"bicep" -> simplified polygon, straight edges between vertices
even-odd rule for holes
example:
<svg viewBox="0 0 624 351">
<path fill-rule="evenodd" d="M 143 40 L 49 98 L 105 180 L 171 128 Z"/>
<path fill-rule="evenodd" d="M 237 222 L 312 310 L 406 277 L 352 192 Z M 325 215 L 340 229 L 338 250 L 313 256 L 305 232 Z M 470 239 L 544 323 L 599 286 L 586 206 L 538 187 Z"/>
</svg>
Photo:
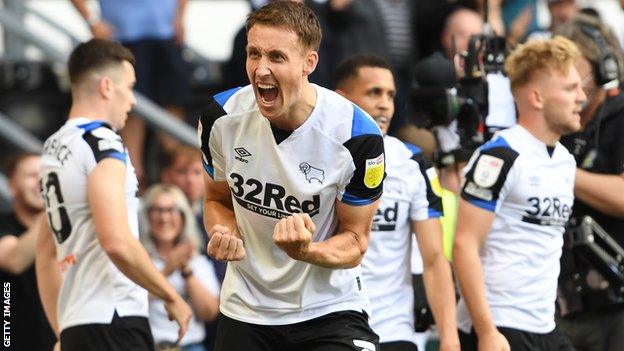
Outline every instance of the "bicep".
<svg viewBox="0 0 624 351">
<path fill-rule="evenodd" d="M 347 204 L 340 201 L 336 201 L 336 211 L 339 221 L 339 228 L 338 232 L 342 232 L 349 231 L 355 233 L 356 235 L 368 238 L 373 217 L 379 203 L 379 199 L 367 205 L 357 206 Z"/>
<path fill-rule="evenodd" d="M 231 208 L 231 203 L 232 199 L 231 195 L 231 191 L 227 182 L 228 181 L 218 181 L 211 178 L 208 174 L 204 173 L 205 195 L 205 202 L 216 201 Z"/>
<path fill-rule="evenodd" d="M 41 220 L 39 226 L 36 246 L 37 254 L 37 258 L 42 256 L 56 258 L 56 247 L 54 243 L 53 233 L 52 232 L 47 221 L 48 220 Z"/>
<path fill-rule="evenodd" d="M 477 206 L 464 199 L 461 199 L 459 204 L 456 234 L 456 241 L 468 240 L 472 241 L 476 240 L 481 245 L 484 241 L 490 229 L 495 217 L 495 212 Z"/>
<path fill-rule="evenodd" d="M 118 226 L 112 226 L 111 223 L 128 223 L 125 198 L 125 179 L 126 167 L 124 163 L 112 158 L 106 158 L 97 163 L 88 178 L 87 187 L 88 199 L 95 225 L 97 236 L 103 246 L 113 238 L 112 234 L 119 231 L 115 230 Z"/>
<path fill-rule="evenodd" d="M 438 218 L 432 218 L 424 220 L 411 221 L 411 231 L 416 233 L 418 246 L 420 252 L 424 259 L 435 254 L 440 254 L 443 252 L 442 229 L 441 224 Z"/>
</svg>

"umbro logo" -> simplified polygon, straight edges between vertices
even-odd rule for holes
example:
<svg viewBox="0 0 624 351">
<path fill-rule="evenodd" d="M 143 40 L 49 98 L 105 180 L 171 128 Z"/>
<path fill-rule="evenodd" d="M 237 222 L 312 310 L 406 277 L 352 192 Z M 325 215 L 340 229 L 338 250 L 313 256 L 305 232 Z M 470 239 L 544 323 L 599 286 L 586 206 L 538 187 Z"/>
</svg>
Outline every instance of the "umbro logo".
<svg viewBox="0 0 624 351">
<path fill-rule="evenodd" d="M 245 158 L 252 156 L 252 155 L 249 151 L 242 147 L 238 147 L 233 149 L 237 155 L 237 156 L 234 157 L 235 159 L 242 162 L 246 163 L 250 162 Z"/>
</svg>

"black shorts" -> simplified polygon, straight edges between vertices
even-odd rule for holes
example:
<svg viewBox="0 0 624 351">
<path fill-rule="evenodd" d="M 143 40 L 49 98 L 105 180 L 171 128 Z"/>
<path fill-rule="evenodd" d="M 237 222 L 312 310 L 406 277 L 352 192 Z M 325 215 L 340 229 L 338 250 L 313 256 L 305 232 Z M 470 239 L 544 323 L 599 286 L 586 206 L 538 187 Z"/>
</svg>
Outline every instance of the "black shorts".
<svg viewBox="0 0 624 351">
<path fill-rule="evenodd" d="M 182 48 L 177 45 L 173 39 L 144 39 L 139 41 L 125 42 L 122 44 L 130 49 L 134 55 L 136 60 L 135 66 L 136 80 L 135 89 L 158 104 L 165 107 L 172 106 L 183 106 L 186 102 L 189 92 L 189 69 L 187 64 L 182 57 Z"/>
<path fill-rule="evenodd" d="M 573 351 L 575 350 L 571 344 L 558 327 L 549 333 L 543 334 L 526 332 L 515 329 L 503 327 L 497 327 L 498 331 L 507 339 L 512 351 Z M 459 333 L 461 348 L 462 351 L 477 351 L 478 349 L 476 332 L 472 329 L 470 335 L 460 330 Z"/>
<path fill-rule="evenodd" d="M 127 351 L 137 351 L 154 350 L 155 346 L 148 319 L 144 317 L 119 317 L 116 312 L 110 324 L 89 324 L 79 325 L 65 329 L 61 333 L 60 338 L 62 351 L 108 351 L 112 350 Z"/>
<path fill-rule="evenodd" d="M 368 323 L 366 314 L 353 311 L 340 311 L 306 321 L 294 324 L 273 326 L 265 325 L 259 325 L 241 322 L 220 314 L 214 351 L 356 351 L 375 351 L 379 350 L 378 342 L 379 338 L 372 330 Z"/>
<path fill-rule="evenodd" d="M 418 349 L 417 345 L 411 342 L 405 341 L 396 341 L 394 342 L 380 343 L 380 347 L 379 350 L 382 351 L 418 351 Z"/>
</svg>

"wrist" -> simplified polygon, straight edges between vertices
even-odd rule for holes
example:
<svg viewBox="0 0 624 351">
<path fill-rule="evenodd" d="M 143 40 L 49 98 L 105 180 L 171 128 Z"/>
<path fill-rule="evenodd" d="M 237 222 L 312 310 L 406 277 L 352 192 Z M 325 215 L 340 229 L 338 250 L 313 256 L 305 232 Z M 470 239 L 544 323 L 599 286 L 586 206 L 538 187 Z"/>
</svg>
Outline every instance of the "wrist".
<svg viewBox="0 0 624 351">
<path fill-rule="evenodd" d="M 101 17 L 99 15 L 92 12 L 91 11 L 85 20 L 89 27 L 92 27 L 101 21 Z"/>
<path fill-rule="evenodd" d="M 185 280 L 189 278 L 193 275 L 193 273 L 192 269 L 188 268 L 182 268 L 181 270 L 180 268 L 180 273 L 183 278 Z"/>
</svg>

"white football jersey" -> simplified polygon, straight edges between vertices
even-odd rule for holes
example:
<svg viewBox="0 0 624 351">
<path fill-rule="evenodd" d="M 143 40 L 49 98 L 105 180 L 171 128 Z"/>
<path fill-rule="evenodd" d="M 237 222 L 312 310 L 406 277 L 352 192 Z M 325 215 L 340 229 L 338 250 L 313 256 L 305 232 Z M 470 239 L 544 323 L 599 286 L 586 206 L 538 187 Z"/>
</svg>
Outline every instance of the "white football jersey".
<svg viewBox="0 0 624 351">
<path fill-rule="evenodd" d="M 216 96 L 200 120 L 199 131 L 205 167 L 212 178 L 218 181 L 227 181 L 231 190 L 233 206 L 238 226 L 245 244 L 246 258 L 238 262 L 229 262 L 222 288 L 220 309 L 225 315 L 244 322 L 267 325 L 280 325 L 300 322 L 338 311 L 349 310 L 368 311 L 368 300 L 362 280 L 360 266 L 352 269 L 330 269 L 292 259 L 273 243 L 272 237 L 275 225 L 282 218 L 296 212 L 307 212 L 317 227 L 312 241 L 325 241 L 337 231 L 336 200 L 354 206 L 370 204 L 381 196 L 384 173 L 383 140 L 379 129 L 371 117 L 337 93 L 315 85 L 317 96 L 316 104 L 311 114 L 301 126 L 292 132 L 280 131 L 259 113 L 251 86 L 229 90 Z"/>
<path fill-rule="evenodd" d="M 421 169 L 419 161 L 422 154 L 418 148 L 390 136 L 384 136 L 384 145 L 386 160 L 386 174 L 381 201 L 373 221 L 369 245 L 362 264 L 362 269 L 372 308 L 371 327 L 380 337 L 380 342 L 406 341 L 414 342 L 414 315 L 413 310 L 414 296 L 410 266 L 412 241 L 411 222 L 440 217 L 442 213 L 441 200 L 432 190 L 425 169 Z"/>
<path fill-rule="evenodd" d="M 49 223 L 54 233 L 58 259 L 62 276 L 62 284 L 59 292 L 57 312 L 58 323 L 61 330 L 78 325 L 96 323 L 110 323 L 116 310 L 119 316 L 147 316 L 147 292 L 129 279 L 118 270 L 103 250 L 98 242 L 91 210 L 87 198 L 87 178 L 99 161 L 109 157 L 117 159 L 126 164 L 126 174 L 125 191 L 129 223 L 133 234 L 138 238 L 137 204 L 137 179 L 125 148 L 120 137 L 106 123 L 85 118 L 73 118 L 45 141 L 42 159 L 42 186 Z"/>
<path fill-rule="evenodd" d="M 564 227 L 570 216 L 574 197 L 575 161 L 571 154 L 559 142 L 552 150 L 519 125 L 500 132 L 489 142 L 480 147 L 471 158 L 465 170 L 466 176 L 461 192 L 462 198 L 477 206 L 495 213 L 495 219 L 480 252 L 484 275 L 486 296 L 496 326 L 513 328 L 532 333 L 548 333 L 554 329 L 555 300 L 562 248 Z M 472 326 L 466 305 L 462 298 L 458 306 L 458 327 L 468 333 Z"/>
</svg>

